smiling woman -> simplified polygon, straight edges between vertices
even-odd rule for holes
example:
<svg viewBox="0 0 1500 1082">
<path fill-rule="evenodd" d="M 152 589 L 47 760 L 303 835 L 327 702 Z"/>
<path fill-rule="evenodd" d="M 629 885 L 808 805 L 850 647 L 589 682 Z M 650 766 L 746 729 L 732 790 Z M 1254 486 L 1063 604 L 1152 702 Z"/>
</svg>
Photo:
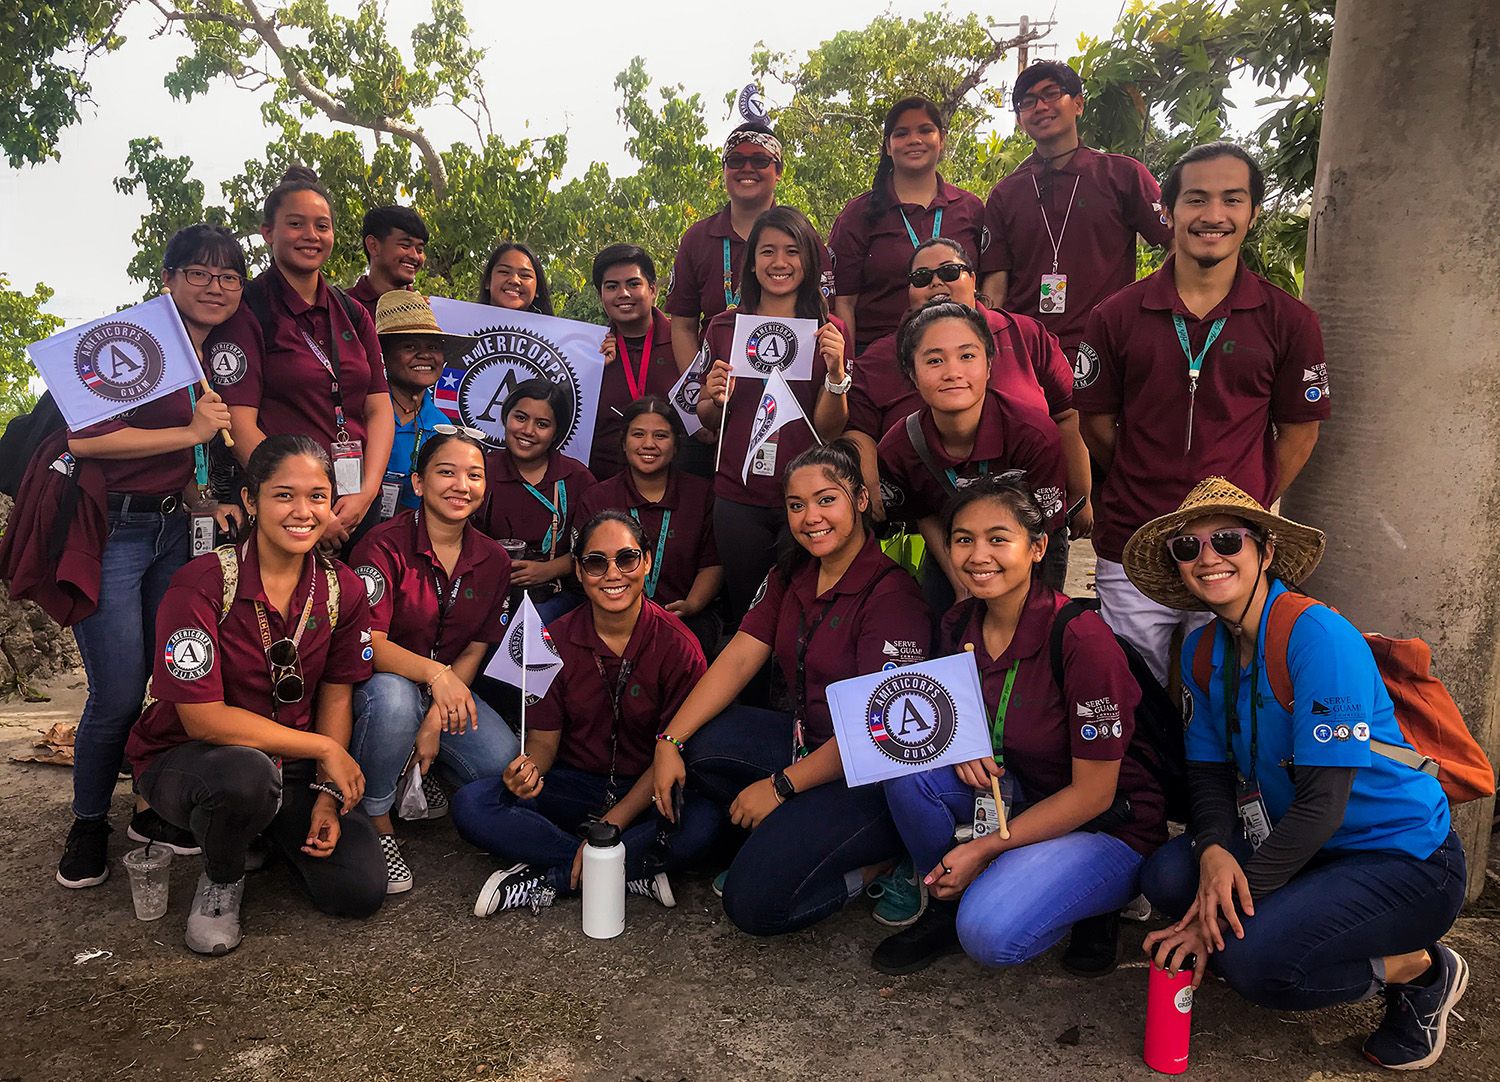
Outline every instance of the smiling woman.
<svg viewBox="0 0 1500 1082">
<path fill-rule="evenodd" d="M 531 311 L 546 315 L 554 315 L 549 286 L 541 262 L 525 244 L 508 240 L 496 246 L 490 254 L 480 278 L 478 303 L 516 310 Z"/>
</svg>

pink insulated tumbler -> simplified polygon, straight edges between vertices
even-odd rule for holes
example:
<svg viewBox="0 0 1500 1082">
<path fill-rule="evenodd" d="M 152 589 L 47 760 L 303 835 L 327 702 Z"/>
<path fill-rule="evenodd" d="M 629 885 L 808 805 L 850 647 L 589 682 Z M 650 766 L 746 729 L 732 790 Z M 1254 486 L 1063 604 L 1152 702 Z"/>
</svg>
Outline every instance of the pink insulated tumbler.
<svg viewBox="0 0 1500 1082">
<path fill-rule="evenodd" d="M 1144 1045 L 1144 1060 L 1149 1067 L 1160 1073 L 1179 1074 L 1187 1070 L 1191 1026 L 1193 959 L 1190 955 L 1174 977 L 1153 962 L 1150 967 Z"/>
</svg>

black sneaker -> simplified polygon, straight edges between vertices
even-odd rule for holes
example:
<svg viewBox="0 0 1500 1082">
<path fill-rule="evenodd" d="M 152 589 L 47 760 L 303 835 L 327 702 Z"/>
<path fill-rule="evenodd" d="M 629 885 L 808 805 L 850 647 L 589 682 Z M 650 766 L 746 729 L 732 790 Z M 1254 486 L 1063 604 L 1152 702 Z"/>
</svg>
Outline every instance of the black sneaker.
<svg viewBox="0 0 1500 1082">
<path fill-rule="evenodd" d="M 1078 977 L 1096 978 L 1108 975 L 1117 968 L 1119 960 L 1119 912 L 1112 912 L 1080 920 L 1073 925 L 1069 943 L 1061 959 L 1061 964 L 1066 971 Z"/>
<path fill-rule="evenodd" d="M 882 941 L 872 953 L 871 964 L 879 972 L 894 976 L 909 974 L 923 969 L 941 957 L 961 952 L 961 948 L 956 929 L 957 902 L 932 899 L 921 915 L 914 923 Z"/>
<path fill-rule="evenodd" d="M 485 882 L 474 904 L 474 914 L 479 917 L 488 917 L 499 911 L 520 908 L 530 908 L 534 914 L 556 902 L 557 890 L 551 885 L 547 873 L 525 864 L 519 864 L 494 872 Z"/>
<path fill-rule="evenodd" d="M 65 843 L 65 849 L 57 867 L 56 880 L 62 886 L 75 889 L 96 886 L 106 881 L 109 875 L 107 860 L 107 843 L 112 829 L 106 820 L 89 820 L 75 819 Z"/>
<path fill-rule="evenodd" d="M 195 856 L 201 854 L 202 849 L 192 832 L 173 825 L 162 818 L 153 808 L 139 809 L 134 813 L 127 831 L 128 838 L 138 842 L 154 844 L 167 849 L 180 856 Z"/>
<path fill-rule="evenodd" d="M 1389 984 L 1385 992 L 1386 1006 L 1382 1025 L 1363 1043 L 1363 1054 L 1373 1063 L 1392 1070 L 1419 1070 L 1433 1065 L 1444 1051 L 1448 1016 L 1466 990 L 1469 973 L 1466 961 L 1451 949 L 1439 944 L 1430 949 L 1433 965 L 1419 980 L 1425 983 Z"/>
</svg>

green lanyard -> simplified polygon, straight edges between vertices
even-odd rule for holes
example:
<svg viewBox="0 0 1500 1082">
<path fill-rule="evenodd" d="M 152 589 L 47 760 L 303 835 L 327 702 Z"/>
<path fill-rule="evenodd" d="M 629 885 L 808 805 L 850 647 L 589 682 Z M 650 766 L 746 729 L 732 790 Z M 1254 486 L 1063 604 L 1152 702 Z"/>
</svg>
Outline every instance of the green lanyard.
<svg viewBox="0 0 1500 1082">
<path fill-rule="evenodd" d="M 997 764 L 1003 765 L 1004 761 L 1003 741 L 1004 727 L 1010 700 L 1020 661 L 1016 660 L 1007 672 L 1002 690 L 994 714 L 991 731 L 992 745 Z"/>
<path fill-rule="evenodd" d="M 1238 651 L 1232 635 L 1225 647 L 1223 679 L 1225 701 L 1225 744 L 1227 760 L 1235 766 L 1242 782 L 1247 775 L 1239 770 L 1233 746 L 1233 734 L 1239 731 L 1238 698 L 1240 682 Z M 1258 688 L 1259 646 L 1251 666 L 1250 729 L 1248 778 L 1251 783 L 1255 782 L 1258 766 L 1258 721 L 1256 702 Z"/>
<path fill-rule="evenodd" d="M 647 576 L 645 586 L 647 597 L 653 599 L 663 566 L 663 560 L 671 515 L 671 509 L 664 509 L 661 523 L 651 572 Z M 637 508 L 631 507 L 629 511 L 630 516 L 638 523 L 642 522 Z"/>
<path fill-rule="evenodd" d="M 914 229 L 904 213 L 904 209 L 897 207 L 900 215 L 914 249 L 920 248 L 920 242 Z M 941 227 L 943 216 L 943 208 L 936 209 L 931 240 L 941 238 Z"/>
<path fill-rule="evenodd" d="M 723 287 L 726 310 L 737 308 L 740 302 L 741 291 L 732 289 L 731 241 L 726 236 L 723 240 Z"/>
<path fill-rule="evenodd" d="M 1207 353 L 1216 340 L 1227 321 L 1227 317 L 1220 317 L 1214 321 L 1202 348 L 1195 357 L 1192 353 L 1185 321 L 1181 315 L 1174 312 L 1172 318 L 1181 349 L 1188 362 L 1189 392 L 1190 397 L 1187 426 L 1186 451 L 1190 451 L 1192 443 L 1194 404 L 1198 381 Z"/>
<path fill-rule="evenodd" d="M 205 445 L 196 442 L 193 446 L 195 483 L 201 491 L 208 489 L 209 481 Z M 187 387 L 190 409 L 195 411 L 196 405 L 196 395 L 193 387 L 190 383 Z"/>
</svg>

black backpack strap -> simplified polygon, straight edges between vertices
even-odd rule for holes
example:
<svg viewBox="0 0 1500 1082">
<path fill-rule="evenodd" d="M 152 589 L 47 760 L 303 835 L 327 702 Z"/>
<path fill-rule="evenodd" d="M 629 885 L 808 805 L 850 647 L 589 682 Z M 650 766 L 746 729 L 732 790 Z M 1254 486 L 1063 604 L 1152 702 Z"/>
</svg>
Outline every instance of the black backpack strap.
<svg viewBox="0 0 1500 1082">
<path fill-rule="evenodd" d="M 268 286 L 267 275 L 263 273 L 254 278 L 244 286 L 242 298 L 256 319 L 262 334 L 262 350 L 268 348 L 274 337 L 274 330 L 270 306 L 270 301 L 267 290 Z"/>
<path fill-rule="evenodd" d="M 932 454 L 931 449 L 921 426 L 919 412 L 913 412 L 905 418 L 905 431 L 915 451 L 934 478 L 949 495 L 955 495 L 957 490 L 949 481 L 946 472 L 938 466 Z"/>
<path fill-rule="evenodd" d="M 1076 617 L 1085 611 L 1097 611 L 1099 605 L 1097 599 L 1084 599 L 1070 598 L 1068 602 L 1055 614 L 1050 637 L 1050 661 L 1054 681 L 1060 692 L 1064 686 L 1064 637 L 1068 624 Z"/>
</svg>

